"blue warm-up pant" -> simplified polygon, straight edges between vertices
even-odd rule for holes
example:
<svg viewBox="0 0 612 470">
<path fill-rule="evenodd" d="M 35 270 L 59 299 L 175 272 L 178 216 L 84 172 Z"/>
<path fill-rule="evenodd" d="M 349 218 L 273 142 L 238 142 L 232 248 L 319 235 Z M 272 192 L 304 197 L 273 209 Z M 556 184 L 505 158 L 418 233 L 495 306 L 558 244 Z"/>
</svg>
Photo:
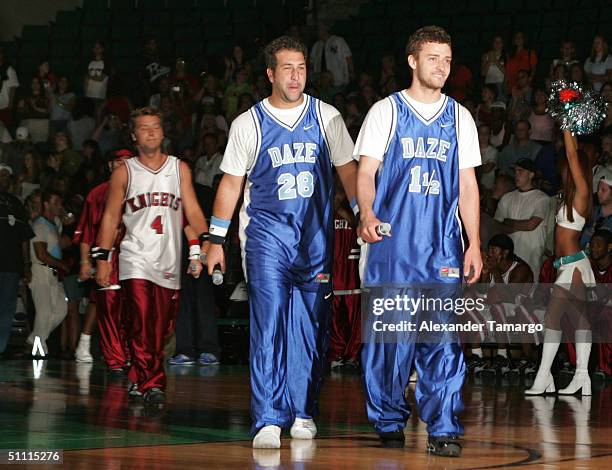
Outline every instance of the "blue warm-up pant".
<svg viewBox="0 0 612 470">
<path fill-rule="evenodd" d="M 249 273 L 248 291 L 250 306 L 250 376 L 252 392 L 251 407 L 253 434 L 266 425 L 276 425 L 282 428 L 290 427 L 296 417 L 309 419 L 316 415 L 318 397 L 325 364 L 331 308 L 331 284 L 315 284 L 301 285 L 293 282 L 283 275 L 267 273 L 263 276 L 253 276 Z"/>
<path fill-rule="evenodd" d="M 393 341 L 389 341 L 389 335 L 383 341 L 372 332 L 372 323 L 382 317 L 374 317 L 370 320 L 365 319 L 363 336 L 364 342 L 361 355 L 365 384 L 367 413 L 377 432 L 391 432 L 403 429 L 410 415 L 410 408 L 405 397 L 405 392 L 413 365 L 418 375 L 415 394 L 419 417 L 426 423 L 429 436 L 463 435 L 463 426 L 459 423 L 458 415 L 464 408 L 461 396 L 461 391 L 464 381 L 466 368 L 463 353 L 460 344 L 448 335 L 440 335 L 429 336 L 427 342 L 420 342 L 419 333 L 406 333 L 393 336 Z M 403 313 L 388 316 L 391 322 L 410 318 L 417 326 L 422 321 L 444 322 L 449 315 L 432 312 L 418 312 L 414 317 L 408 317 Z"/>
</svg>

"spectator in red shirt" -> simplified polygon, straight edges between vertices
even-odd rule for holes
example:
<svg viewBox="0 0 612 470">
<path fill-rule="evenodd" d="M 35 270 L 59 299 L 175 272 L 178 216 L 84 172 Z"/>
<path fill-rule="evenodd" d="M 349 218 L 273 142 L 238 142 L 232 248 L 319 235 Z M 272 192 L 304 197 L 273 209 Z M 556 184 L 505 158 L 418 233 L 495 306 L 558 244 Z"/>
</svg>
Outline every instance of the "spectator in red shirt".
<svg viewBox="0 0 612 470">
<path fill-rule="evenodd" d="M 473 84 L 473 75 L 471 71 L 468 67 L 461 63 L 459 58 L 455 55 L 453 58 L 453 62 L 450 75 L 447 81 L 448 95 L 455 99 L 458 102 L 463 103 L 471 92 Z"/>
<path fill-rule="evenodd" d="M 517 82 L 517 78 L 520 70 L 527 70 L 529 74 L 529 80 L 532 82 L 536 72 L 536 67 L 538 62 L 538 58 L 535 51 L 529 48 L 526 43 L 526 39 L 524 33 L 519 31 L 514 34 L 513 43 L 515 47 L 514 53 L 508 58 L 506 65 L 506 89 L 510 92 Z"/>
</svg>

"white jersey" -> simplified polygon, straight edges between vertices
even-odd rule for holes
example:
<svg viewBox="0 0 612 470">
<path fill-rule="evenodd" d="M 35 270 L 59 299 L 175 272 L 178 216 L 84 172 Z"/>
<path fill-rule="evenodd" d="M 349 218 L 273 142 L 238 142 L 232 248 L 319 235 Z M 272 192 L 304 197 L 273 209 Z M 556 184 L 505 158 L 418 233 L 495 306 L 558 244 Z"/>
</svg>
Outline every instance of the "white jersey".
<svg viewBox="0 0 612 470">
<path fill-rule="evenodd" d="M 156 172 L 147 167 L 136 158 L 129 159 L 125 163 L 128 173 L 128 185 L 126 193 L 123 220 L 126 229 L 126 233 L 120 245 L 119 262 L 119 280 L 144 279 L 166 288 L 180 289 L 180 263 L 183 221 L 183 212 L 180 187 L 179 159 L 173 156 L 168 156 L 166 161 Z"/>
</svg>

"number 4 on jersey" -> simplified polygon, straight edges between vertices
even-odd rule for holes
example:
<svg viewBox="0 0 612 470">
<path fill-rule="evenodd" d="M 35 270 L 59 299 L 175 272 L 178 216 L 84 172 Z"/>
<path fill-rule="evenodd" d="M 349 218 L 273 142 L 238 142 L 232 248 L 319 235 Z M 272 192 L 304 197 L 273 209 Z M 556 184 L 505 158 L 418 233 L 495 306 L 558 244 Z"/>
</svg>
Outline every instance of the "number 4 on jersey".
<svg viewBox="0 0 612 470">
<path fill-rule="evenodd" d="M 161 215 L 158 215 L 153 221 L 150 226 L 153 230 L 155 230 L 157 234 L 163 234 L 163 230 L 162 217 Z"/>
</svg>

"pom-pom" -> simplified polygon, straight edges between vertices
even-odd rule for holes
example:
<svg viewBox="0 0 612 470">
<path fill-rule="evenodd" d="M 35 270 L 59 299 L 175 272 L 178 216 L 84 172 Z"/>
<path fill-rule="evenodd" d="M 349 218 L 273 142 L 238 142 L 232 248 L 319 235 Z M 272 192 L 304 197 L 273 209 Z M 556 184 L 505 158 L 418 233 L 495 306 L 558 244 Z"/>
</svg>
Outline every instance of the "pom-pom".
<svg viewBox="0 0 612 470">
<path fill-rule="evenodd" d="M 552 82 L 551 91 L 547 104 L 547 110 L 551 116 L 555 118 L 559 121 L 561 130 L 568 130 L 574 134 L 579 135 L 583 135 L 592 133 L 598 130 L 606 114 L 607 105 L 601 97 L 592 91 L 584 91 L 579 84 L 572 82 L 569 83 L 563 80 Z"/>
</svg>

